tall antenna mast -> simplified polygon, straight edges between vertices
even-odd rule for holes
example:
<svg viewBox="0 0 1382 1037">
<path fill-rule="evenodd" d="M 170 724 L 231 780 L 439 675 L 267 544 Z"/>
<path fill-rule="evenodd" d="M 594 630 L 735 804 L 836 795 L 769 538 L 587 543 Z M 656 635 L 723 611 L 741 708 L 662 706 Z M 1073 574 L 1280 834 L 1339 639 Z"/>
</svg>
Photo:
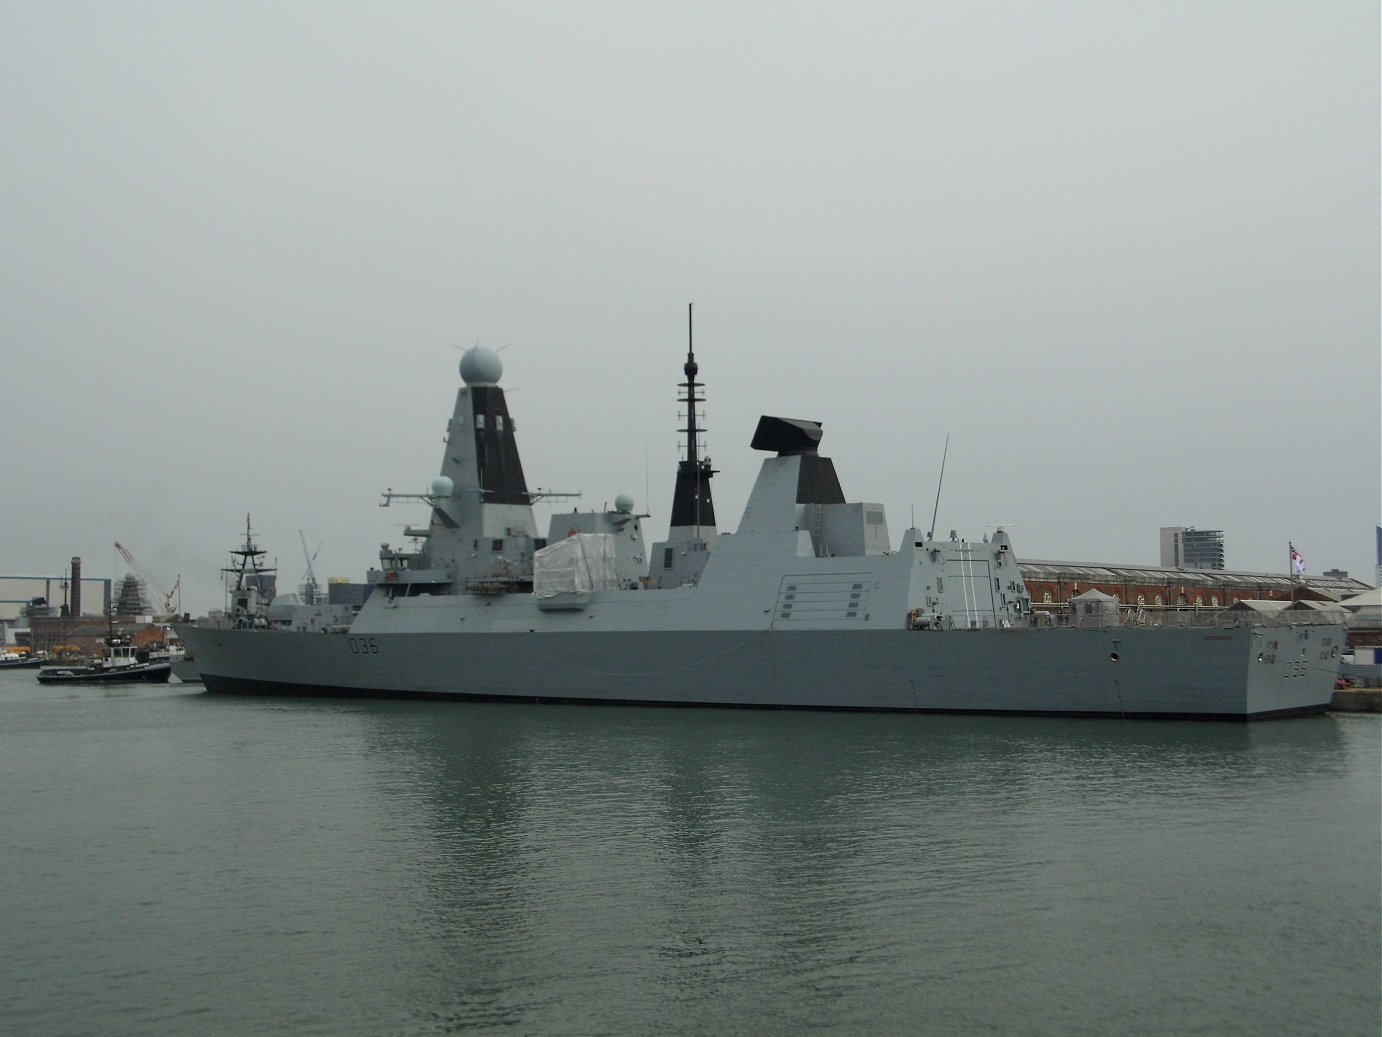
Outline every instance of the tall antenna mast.
<svg viewBox="0 0 1382 1037">
<path fill-rule="evenodd" d="M 678 400 L 686 405 L 686 425 L 681 431 L 686 434 L 685 458 L 679 463 L 670 527 L 692 527 L 698 537 L 702 526 L 715 527 L 715 520 L 709 482 L 714 473 L 709 461 L 701 458 L 697 406 L 705 401 L 701 393 L 702 385 L 697 381 L 698 367 L 694 355 L 693 304 L 688 303 L 688 349 L 687 358 L 683 368 L 686 380 L 681 386 L 685 393 Z"/>
<path fill-rule="evenodd" d="M 941 489 L 943 482 L 943 478 L 948 450 L 949 434 L 947 434 L 945 444 L 936 497 L 935 506 L 930 530 L 927 535 L 927 540 L 933 540 L 936 519 L 938 512 Z"/>
<path fill-rule="evenodd" d="M 699 372 L 694 360 L 693 335 L 693 303 L 688 303 L 688 356 L 684 371 L 687 377 L 688 433 L 688 451 L 687 458 L 695 475 L 695 529 L 698 536 L 701 523 L 701 474 L 698 462 L 698 433 L 696 423 L 696 404 L 697 400 L 695 375 Z"/>
<path fill-rule="evenodd" d="M 698 372 L 698 366 L 694 360 L 693 304 L 688 302 L 688 354 L 684 372 L 688 380 L 686 384 L 687 394 L 684 401 L 688 406 L 687 449 L 687 460 L 694 465 L 698 459 L 698 432 L 696 424 L 696 403 L 701 401 L 696 392 L 698 385 L 695 379 Z"/>
</svg>

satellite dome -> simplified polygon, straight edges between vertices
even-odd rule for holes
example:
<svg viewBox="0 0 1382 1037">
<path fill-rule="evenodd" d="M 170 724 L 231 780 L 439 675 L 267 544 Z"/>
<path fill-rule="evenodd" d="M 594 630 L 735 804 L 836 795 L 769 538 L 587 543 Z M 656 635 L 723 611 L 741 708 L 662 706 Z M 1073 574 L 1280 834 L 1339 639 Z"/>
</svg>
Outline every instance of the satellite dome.
<svg viewBox="0 0 1382 1037">
<path fill-rule="evenodd" d="M 446 498 L 452 495 L 454 488 L 454 484 L 451 478 L 444 476 L 439 476 L 431 481 L 431 495 L 435 497 Z"/>
<path fill-rule="evenodd" d="M 502 362 L 495 352 L 483 346 L 476 346 L 463 353 L 459 366 L 460 376 L 467 385 L 495 385 L 499 382 L 503 369 Z"/>
<path fill-rule="evenodd" d="M 620 494 L 615 498 L 614 505 L 615 511 L 626 514 L 632 512 L 635 504 L 634 498 L 627 494 Z"/>
</svg>

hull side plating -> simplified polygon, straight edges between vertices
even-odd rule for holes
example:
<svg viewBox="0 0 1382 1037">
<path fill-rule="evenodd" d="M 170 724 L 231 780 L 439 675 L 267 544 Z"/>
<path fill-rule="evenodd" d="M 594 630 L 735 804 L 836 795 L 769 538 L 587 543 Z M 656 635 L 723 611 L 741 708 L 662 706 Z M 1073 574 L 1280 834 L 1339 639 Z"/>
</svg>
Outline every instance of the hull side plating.
<svg viewBox="0 0 1382 1037">
<path fill-rule="evenodd" d="M 1324 663 L 1301 667 L 1293 660 L 1257 661 L 1263 633 L 1256 629 L 889 631 L 709 631 L 690 637 L 681 633 L 384 634 L 356 636 L 189 629 L 184 635 L 203 664 L 203 679 L 209 690 L 227 692 L 495 699 L 640 704 L 1065 715 L 1222 718 L 1266 717 L 1323 711 L 1332 693 L 1332 672 Z M 1335 628 L 1313 626 L 1298 633 L 1306 651 Z"/>
</svg>

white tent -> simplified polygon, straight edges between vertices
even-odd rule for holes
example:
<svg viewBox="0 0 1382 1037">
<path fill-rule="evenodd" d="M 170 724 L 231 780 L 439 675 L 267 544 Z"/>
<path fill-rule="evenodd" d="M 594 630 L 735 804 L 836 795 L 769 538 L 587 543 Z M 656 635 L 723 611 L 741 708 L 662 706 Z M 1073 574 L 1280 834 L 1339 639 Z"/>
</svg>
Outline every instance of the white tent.
<svg viewBox="0 0 1382 1037">
<path fill-rule="evenodd" d="M 577 533 L 534 552 L 534 596 L 542 600 L 560 595 L 576 595 L 617 587 L 614 536 L 607 534 L 593 534 Z"/>
</svg>

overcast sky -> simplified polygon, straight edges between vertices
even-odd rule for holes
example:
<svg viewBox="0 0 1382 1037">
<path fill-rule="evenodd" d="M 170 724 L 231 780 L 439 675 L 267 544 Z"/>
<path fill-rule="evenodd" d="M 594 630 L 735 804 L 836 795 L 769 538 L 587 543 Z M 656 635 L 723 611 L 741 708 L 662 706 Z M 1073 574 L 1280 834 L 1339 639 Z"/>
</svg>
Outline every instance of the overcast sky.
<svg viewBox="0 0 1382 1037">
<path fill-rule="evenodd" d="M 305 534 L 318 576 L 359 578 L 420 510 L 377 507 L 382 490 L 423 491 L 438 470 L 463 346 L 499 348 L 529 485 L 582 492 L 583 509 L 632 493 L 652 539 L 665 534 L 676 462 L 687 303 L 692 301 L 720 528 L 734 529 L 761 458 L 747 447 L 760 413 L 820 420 L 847 498 L 885 503 L 895 545 L 912 518 L 928 527 L 947 433 L 951 438 L 937 531 L 975 538 L 1006 523 L 1020 557 L 1156 564 L 1161 525 L 1223 529 L 1229 568 L 1283 572 L 1292 540 L 1314 574 L 1335 566 L 1371 581 L 1379 510 L 1379 18 L 1376 0 L 1201 2 L 507 3 L 8 3 L 0 4 L 0 359 L 6 432 L 0 503 L 0 574 L 60 574 L 80 554 L 87 577 L 123 576 L 117 539 L 193 613 L 223 604 L 218 573 L 249 515 L 288 586 L 303 576 Z"/>
</svg>

